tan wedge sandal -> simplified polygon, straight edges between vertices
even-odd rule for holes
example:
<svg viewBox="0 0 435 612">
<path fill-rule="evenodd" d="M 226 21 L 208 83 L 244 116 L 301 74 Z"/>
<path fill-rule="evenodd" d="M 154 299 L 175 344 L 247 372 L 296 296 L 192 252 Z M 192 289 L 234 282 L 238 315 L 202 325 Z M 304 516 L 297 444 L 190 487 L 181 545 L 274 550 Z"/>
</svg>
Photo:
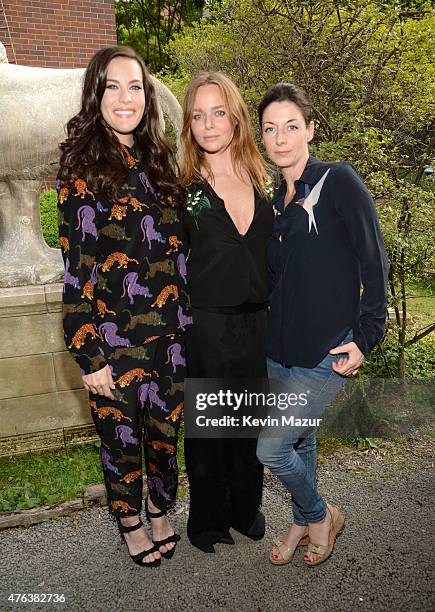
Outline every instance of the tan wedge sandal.
<svg viewBox="0 0 435 612">
<path fill-rule="evenodd" d="M 345 521 L 344 515 L 334 506 L 327 506 L 331 516 L 331 523 L 329 531 L 328 541 L 328 545 L 320 545 L 310 542 L 309 543 L 307 552 L 311 552 L 321 557 L 315 561 L 311 561 L 304 558 L 304 562 L 309 566 L 315 566 L 320 564 L 327 560 L 332 553 L 337 535 L 343 530 Z"/>
<path fill-rule="evenodd" d="M 275 565 L 284 565 L 289 563 L 293 558 L 295 552 L 298 547 L 310 544 L 309 543 L 309 538 L 307 534 L 300 539 L 295 548 L 292 554 L 287 554 L 291 549 L 285 545 L 282 539 L 278 538 L 273 540 L 273 544 L 278 550 L 281 555 L 282 559 L 281 560 L 277 560 L 272 557 L 272 551 L 270 552 L 269 559 L 270 562 Z M 282 537 L 283 539 L 286 535 L 285 533 Z"/>
</svg>

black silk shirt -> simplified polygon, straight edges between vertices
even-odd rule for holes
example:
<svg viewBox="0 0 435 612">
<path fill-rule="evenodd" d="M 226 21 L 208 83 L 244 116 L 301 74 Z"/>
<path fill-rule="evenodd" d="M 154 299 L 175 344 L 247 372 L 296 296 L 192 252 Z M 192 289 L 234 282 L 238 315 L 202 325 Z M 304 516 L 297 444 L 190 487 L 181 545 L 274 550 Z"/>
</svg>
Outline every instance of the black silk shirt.
<svg viewBox="0 0 435 612">
<path fill-rule="evenodd" d="M 224 307 L 267 302 L 268 294 L 266 247 L 272 231 L 273 213 L 271 203 L 255 191 L 255 208 L 252 223 L 244 236 L 240 235 L 222 200 L 208 183 L 194 183 L 189 187 L 188 210 L 184 212 L 186 231 L 190 252 L 188 260 L 189 288 L 193 307 Z"/>
<path fill-rule="evenodd" d="M 65 342 L 85 375 L 105 367 L 108 358 L 115 357 L 126 348 L 141 347 L 154 339 L 167 334 L 184 332 L 192 323 L 188 308 L 186 259 L 181 214 L 162 198 L 156 186 L 152 184 L 135 156 L 135 150 L 124 147 L 128 160 L 130 171 L 128 182 L 115 202 L 109 202 L 99 195 L 90 191 L 84 180 L 78 179 L 71 185 L 58 184 L 59 233 L 65 267 L 63 302 L 63 322 Z"/>
<path fill-rule="evenodd" d="M 373 200 L 363 182 L 348 162 L 329 163 L 310 157 L 300 179 L 295 181 L 296 195 L 285 208 L 284 201 L 287 185 L 283 182 L 274 199 L 275 220 L 273 236 L 268 247 L 268 257 L 271 279 L 269 325 L 267 355 L 275 361 L 287 366 L 315 367 L 345 336 L 348 331 L 353 330 L 353 340 L 365 356 L 383 336 L 386 311 L 387 258 Z M 324 182 L 317 201 L 310 212 L 303 207 L 315 185 L 324 178 Z"/>
</svg>

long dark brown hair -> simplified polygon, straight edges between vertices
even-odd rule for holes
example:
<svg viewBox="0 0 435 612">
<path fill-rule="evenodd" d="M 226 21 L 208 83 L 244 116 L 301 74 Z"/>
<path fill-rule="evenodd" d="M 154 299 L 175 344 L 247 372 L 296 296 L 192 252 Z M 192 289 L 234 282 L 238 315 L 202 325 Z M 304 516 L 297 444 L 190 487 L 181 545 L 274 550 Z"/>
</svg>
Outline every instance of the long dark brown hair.
<svg viewBox="0 0 435 612">
<path fill-rule="evenodd" d="M 133 58 L 141 66 L 146 106 L 143 117 L 133 133 L 137 155 L 149 178 L 158 188 L 166 200 L 176 207 L 185 206 L 185 191 L 180 185 L 177 176 L 178 167 L 172 152 L 165 140 L 160 127 L 156 93 L 148 71 L 143 61 L 132 48 L 124 46 L 114 46 L 99 50 L 90 61 L 85 73 L 82 95 L 81 110 L 67 124 L 68 138 L 60 144 L 61 153 L 60 164 L 61 168 L 59 176 L 61 183 L 68 185 L 78 178 L 85 180 L 90 189 L 101 194 L 109 200 L 114 200 L 128 178 L 129 172 L 127 153 L 103 117 L 100 108 L 102 99 L 105 91 L 108 66 L 111 60 L 117 57 Z"/>
</svg>

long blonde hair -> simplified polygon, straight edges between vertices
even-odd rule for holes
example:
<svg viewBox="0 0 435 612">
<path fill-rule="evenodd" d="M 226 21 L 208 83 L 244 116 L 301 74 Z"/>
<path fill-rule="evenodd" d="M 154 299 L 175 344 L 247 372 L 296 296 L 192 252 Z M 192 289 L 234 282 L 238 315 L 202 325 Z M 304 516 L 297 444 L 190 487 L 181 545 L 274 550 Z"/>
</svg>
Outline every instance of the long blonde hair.
<svg viewBox="0 0 435 612">
<path fill-rule="evenodd" d="M 264 195 L 266 191 L 266 186 L 269 177 L 266 169 L 266 165 L 256 145 L 248 111 L 239 91 L 234 83 L 225 74 L 218 72 L 201 72 L 191 83 L 186 93 L 183 103 L 183 125 L 181 135 L 181 154 L 180 173 L 183 186 L 187 186 L 195 180 L 204 181 L 202 170 L 213 180 L 213 173 L 204 153 L 192 135 L 191 126 L 194 104 L 198 88 L 204 85 L 214 84 L 218 86 L 222 94 L 225 107 L 235 123 L 233 139 L 231 143 L 232 158 L 236 172 L 246 171 L 254 187 Z"/>
</svg>

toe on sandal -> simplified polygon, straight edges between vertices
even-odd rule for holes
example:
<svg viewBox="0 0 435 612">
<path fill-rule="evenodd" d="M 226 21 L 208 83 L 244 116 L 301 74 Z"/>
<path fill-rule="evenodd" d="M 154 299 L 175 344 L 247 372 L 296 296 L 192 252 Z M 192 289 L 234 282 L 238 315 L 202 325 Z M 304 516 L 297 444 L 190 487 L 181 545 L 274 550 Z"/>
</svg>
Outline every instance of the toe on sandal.
<svg viewBox="0 0 435 612">
<path fill-rule="evenodd" d="M 286 534 L 285 534 L 279 538 L 273 539 L 273 543 L 280 553 L 282 557 L 282 560 L 277 560 L 272 557 L 272 551 L 270 552 L 269 559 L 272 564 L 277 565 L 284 565 L 289 563 L 292 559 L 297 548 L 301 546 L 308 545 L 309 541 L 308 535 L 303 536 L 299 541 L 296 546 L 294 550 L 293 554 L 289 555 L 283 551 L 288 551 L 291 549 L 285 545 L 283 541 Z"/>
<path fill-rule="evenodd" d="M 159 552 L 165 559 L 171 559 L 174 555 L 177 542 L 180 540 L 180 534 L 175 533 L 170 536 L 164 539 L 160 540 L 153 540 L 153 543 L 158 551 L 160 547 L 170 543 L 174 543 L 174 546 L 169 550 L 165 552 Z"/>
<path fill-rule="evenodd" d="M 344 515 L 335 507 L 331 505 L 331 509 L 328 507 L 331 517 L 331 524 L 330 526 L 327 545 L 320 545 L 310 542 L 309 543 L 307 552 L 315 554 L 319 556 L 319 560 L 311 561 L 304 558 L 304 562 L 309 566 L 315 566 L 320 564 L 327 560 L 331 556 L 337 535 L 343 530 L 345 521 Z"/>
<path fill-rule="evenodd" d="M 273 544 L 278 550 L 281 555 L 282 559 L 274 559 L 272 555 L 272 551 L 270 552 L 269 559 L 270 562 L 275 565 L 284 565 L 289 563 L 293 559 L 294 553 L 288 554 L 291 549 L 290 547 L 286 546 L 282 540 L 278 538 L 273 539 Z"/>
<path fill-rule="evenodd" d="M 163 540 L 153 540 L 153 544 L 160 553 L 163 558 L 167 559 L 171 559 L 174 555 L 176 546 L 179 540 L 181 539 L 179 534 L 174 533 Z M 166 511 L 151 512 L 148 507 L 148 496 L 145 503 L 145 511 L 147 519 L 150 523 L 152 518 L 159 518 L 166 515 Z M 173 547 L 165 552 L 160 551 L 159 548 L 162 546 L 169 544 L 170 543 L 174 543 Z"/>
<path fill-rule="evenodd" d="M 144 561 L 145 557 L 158 551 L 158 546 L 157 548 L 153 541 L 154 545 L 150 548 L 142 551 L 136 555 L 132 555 L 129 553 L 131 558 L 133 562 L 143 567 L 159 567 L 161 564 L 161 559 L 156 559 L 148 562 Z M 117 522 L 120 533 L 122 539 L 126 542 L 124 534 L 140 529 L 143 525 L 142 520 L 141 522 L 140 518 L 138 523 L 132 526 L 127 526 L 122 524 L 119 518 L 117 518 Z"/>
</svg>

